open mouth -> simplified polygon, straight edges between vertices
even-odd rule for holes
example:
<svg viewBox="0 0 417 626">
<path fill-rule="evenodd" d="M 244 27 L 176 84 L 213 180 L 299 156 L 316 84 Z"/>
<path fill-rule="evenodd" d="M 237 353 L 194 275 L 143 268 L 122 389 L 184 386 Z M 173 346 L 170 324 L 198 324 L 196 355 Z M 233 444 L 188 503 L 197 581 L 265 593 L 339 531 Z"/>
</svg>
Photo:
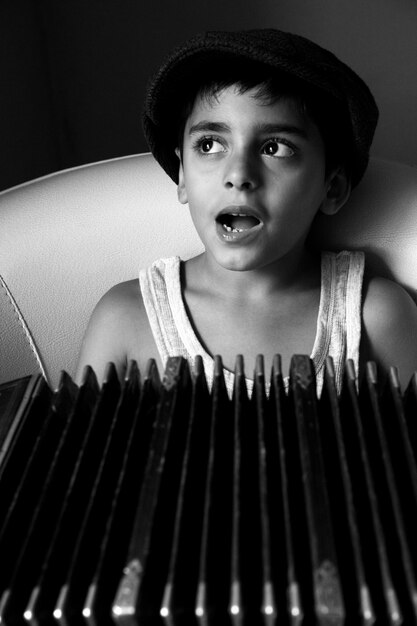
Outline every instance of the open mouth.
<svg viewBox="0 0 417 626">
<path fill-rule="evenodd" d="M 227 232 L 232 233 L 238 233 L 250 230 L 260 224 L 260 220 L 257 218 L 255 216 L 243 213 L 225 213 L 220 215 L 216 219 L 217 223 L 221 225 Z"/>
</svg>

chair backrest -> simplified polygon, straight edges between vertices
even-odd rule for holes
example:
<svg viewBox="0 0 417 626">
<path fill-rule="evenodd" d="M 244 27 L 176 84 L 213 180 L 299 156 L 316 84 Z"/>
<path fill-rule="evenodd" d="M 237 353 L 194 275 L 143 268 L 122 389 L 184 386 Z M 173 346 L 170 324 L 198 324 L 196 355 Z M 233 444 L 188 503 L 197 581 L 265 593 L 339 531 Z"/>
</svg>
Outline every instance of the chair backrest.
<svg viewBox="0 0 417 626">
<path fill-rule="evenodd" d="M 50 383 L 56 386 L 62 368 L 73 374 L 86 324 L 95 304 L 103 293 L 114 284 L 137 276 L 140 267 L 145 267 L 158 257 L 177 254 L 186 259 L 201 251 L 202 246 L 194 230 L 186 207 L 178 203 L 174 185 L 148 153 L 80 167 L 54 174 L 19 186 L 0 194 L 0 382 L 40 371 L 44 372 Z M 341 213 L 333 219 L 318 218 L 312 236 L 315 246 L 330 248 L 361 248 L 368 252 L 370 265 L 380 273 L 393 278 L 412 291 L 417 288 L 417 168 L 373 159 L 365 178 Z"/>
</svg>

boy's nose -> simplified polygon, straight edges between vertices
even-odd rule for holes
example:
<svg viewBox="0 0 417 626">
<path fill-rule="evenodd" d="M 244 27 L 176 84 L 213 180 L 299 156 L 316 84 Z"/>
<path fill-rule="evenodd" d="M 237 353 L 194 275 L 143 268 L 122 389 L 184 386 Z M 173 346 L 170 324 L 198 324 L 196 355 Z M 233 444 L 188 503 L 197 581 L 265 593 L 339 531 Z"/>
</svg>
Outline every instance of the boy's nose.
<svg viewBox="0 0 417 626">
<path fill-rule="evenodd" d="M 259 184 L 259 173 L 256 165 L 251 155 L 243 154 L 239 154 L 231 157 L 226 166 L 224 174 L 224 183 L 227 188 L 235 188 L 241 190 L 254 190 Z"/>
</svg>

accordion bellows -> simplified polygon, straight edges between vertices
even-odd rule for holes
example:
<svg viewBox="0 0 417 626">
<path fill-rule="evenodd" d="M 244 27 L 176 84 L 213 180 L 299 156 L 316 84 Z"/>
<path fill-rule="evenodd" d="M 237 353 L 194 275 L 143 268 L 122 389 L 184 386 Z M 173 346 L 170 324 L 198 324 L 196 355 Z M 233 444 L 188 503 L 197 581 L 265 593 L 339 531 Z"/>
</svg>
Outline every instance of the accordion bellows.
<svg viewBox="0 0 417 626">
<path fill-rule="evenodd" d="M 417 376 L 403 392 L 394 367 L 383 381 L 378 380 L 375 364 L 369 362 L 359 390 L 352 362 L 347 361 L 341 395 L 336 395 L 332 360 L 328 358 L 322 395 L 317 399 L 313 364 L 307 356 L 294 356 L 291 363 L 289 389 L 286 393 L 278 355 L 266 377 L 262 355 L 255 365 L 253 394 L 248 398 L 242 357 L 236 357 L 234 397 L 229 398 L 224 383 L 221 358 L 216 356 L 213 387 L 208 389 L 201 359 L 197 358 L 192 372 L 184 358 L 169 358 L 162 380 L 152 360 L 143 376 L 133 361 L 121 385 L 110 363 L 101 389 L 91 368 L 87 368 L 80 388 L 63 372 L 58 390 L 53 393 L 42 379 L 30 377 L 0 387 L 0 616 L 2 624 L 54 624 L 202 626 L 300 624 L 346 625 L 417 624 Z"/>
</svg>

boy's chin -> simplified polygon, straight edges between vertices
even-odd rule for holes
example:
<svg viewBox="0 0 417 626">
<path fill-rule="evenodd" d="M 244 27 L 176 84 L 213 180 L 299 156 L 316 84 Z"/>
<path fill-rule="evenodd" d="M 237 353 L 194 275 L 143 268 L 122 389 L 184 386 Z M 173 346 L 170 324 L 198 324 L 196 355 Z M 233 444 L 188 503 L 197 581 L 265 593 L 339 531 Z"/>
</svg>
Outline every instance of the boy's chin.
<svg viewBox="0 0 417 626">
<path fill-rule="evenodd" d="M 289 266 L 293 264 L 297 266 L 304 255 L 310 257 L 310 253 L 302 242 L 295 246 L 288 245 L 288 242 L 282 242 L 272 249 L 266 249 L 259 246 L 236 248 L 213 249 L 206 253 L 214 262 L 219 267 L 232 272 L 263 272 L 270 275 L 271 270 L 280 273 L 282 270 L 287 271 Z"/>
<path fill-rule="evenodd" d="M 243 272 L 259 270 L 265 267 L 265 259 L 257 256 L 259 255 L 249 255 L 246 250 L 241 252 L 235 251 L 232 253 L 215 255 L 215 262 L 223 269 L 233 272 Z"/>
</svg>

